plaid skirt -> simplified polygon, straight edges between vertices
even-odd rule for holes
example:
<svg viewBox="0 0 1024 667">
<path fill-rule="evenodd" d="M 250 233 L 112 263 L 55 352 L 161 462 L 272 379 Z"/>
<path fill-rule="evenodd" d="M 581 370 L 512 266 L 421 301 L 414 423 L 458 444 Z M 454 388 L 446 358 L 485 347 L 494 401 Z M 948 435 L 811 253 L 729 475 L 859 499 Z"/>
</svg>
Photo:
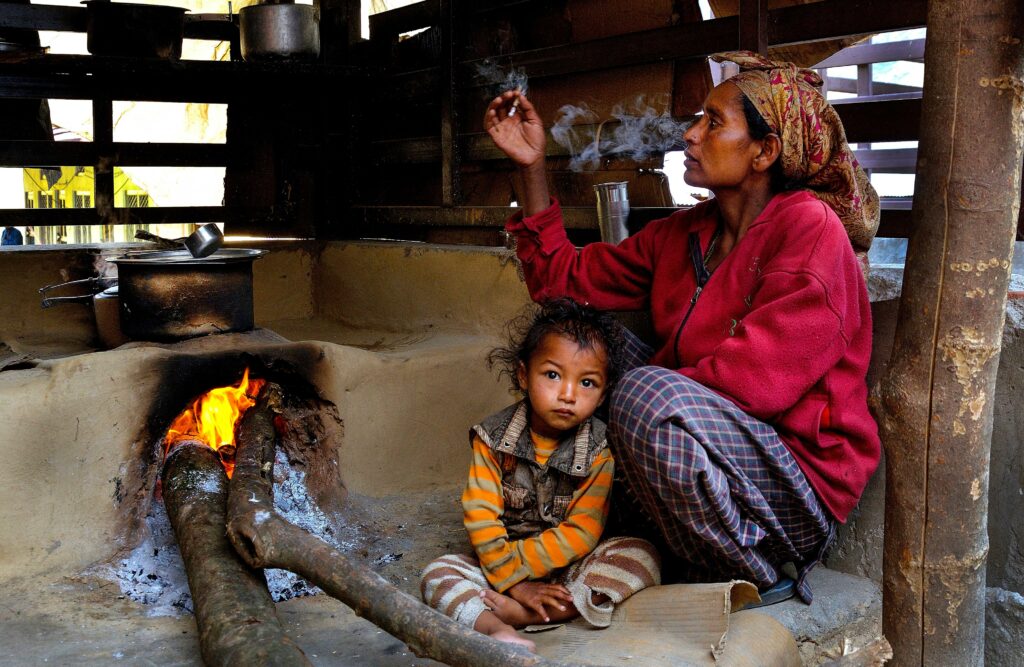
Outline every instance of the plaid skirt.
<svg viewBox="0 0 1024 667">
<path fill-rule="evenodd" d="M 797 463 L 772 426 L 750 417 L 732 402 L 672 370 L 655 366 L 638 366 L 624 375 L 613 393 L 609 410 L 609 434 L 616 460 L 617 483 L 613 512 L 635 529 L 639 518 L 655 531 L 645 535 L 665 548 L 666 581 L 677 579 L 708 582 L 736 578 L 748 580 L 763 588 L 779 580 L 782 566 L 792 562 L 797 572 L 797 593 L 808 604 L 813 598 L 805 576 L 822 558 L 834 535 L 835 523 L 824 510 Z M 643 344 L 630 334 L 628 356 L 636 363 L 651 356 Z"/>
</svg>

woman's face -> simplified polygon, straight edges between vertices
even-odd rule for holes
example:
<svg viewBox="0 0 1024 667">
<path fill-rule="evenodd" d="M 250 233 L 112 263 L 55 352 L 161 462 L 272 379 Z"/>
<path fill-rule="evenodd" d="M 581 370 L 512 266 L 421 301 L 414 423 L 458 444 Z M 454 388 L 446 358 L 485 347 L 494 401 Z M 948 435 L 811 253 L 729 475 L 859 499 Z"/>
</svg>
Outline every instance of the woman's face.
<svg viewBox="0 0 1024 667">
<path fill-rule="evenodd" d="M 727 80 L 712 90 L 706 99 L 703 108 L 703 115 L 684 133 L 683 138 L 687 143 L 684 180 L 688 185 L 706 188 L 713 191 L 737 186 L 743 183 L 753 171 L 753 161 L 761 153 L 761 142 L 751 138 L 743 109 L 740 89 Z"/>
</svg>

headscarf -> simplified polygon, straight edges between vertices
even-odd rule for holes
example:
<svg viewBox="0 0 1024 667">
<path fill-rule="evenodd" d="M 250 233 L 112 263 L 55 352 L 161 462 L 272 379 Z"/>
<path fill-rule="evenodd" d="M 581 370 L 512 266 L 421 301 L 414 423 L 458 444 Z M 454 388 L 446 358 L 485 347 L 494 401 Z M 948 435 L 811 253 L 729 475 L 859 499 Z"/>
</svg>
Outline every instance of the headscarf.
<svg viewBox="0 0 1024 667">
<path fill-rule="evenodd" d="M 835 110 L 820 93 L 822 78 L 812 70 L 799 68 L 790 62 L 773 62 L 751 51 L 737 51 L 712 55 L 716 62 L 730 61 L 740 65 L 740 72 L 728 80 L 738 86 L 781 140 L 782 148 L 780 159 L 784 176 L 799 187 L 806 189 L 834 210 L 842 222 L 857 255 L 866 266 L 866 254 L 879 225 L 879 198 L 849 147 L 843 126 Z"/>
</svg>

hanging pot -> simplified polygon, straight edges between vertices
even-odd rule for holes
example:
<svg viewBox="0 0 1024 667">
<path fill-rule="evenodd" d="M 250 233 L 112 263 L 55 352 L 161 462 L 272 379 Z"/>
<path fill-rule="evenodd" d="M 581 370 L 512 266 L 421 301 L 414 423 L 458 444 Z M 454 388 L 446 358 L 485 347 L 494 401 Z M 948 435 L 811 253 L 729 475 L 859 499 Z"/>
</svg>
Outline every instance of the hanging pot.
<svg viewBox="0 0 1024 667">
<path fill-rule="evenodd" d="M 222 249 L 206 258 L 195 258 L 186 250 L 165 250 L 134 252 L 107 260 L 118 266 L 121 327 L 127 336 L 134 340 L 172 341 L 206 334 L 248 331 L 254 328 L 252 263 L 268 251 L 247 249 Z"/>
<path fill-rule="evenodd" d="M 186 9 L 170 6 L 115 2 L 107 0 L 85 0 L 82 4 L 86 5 L 87 49 L 92 55 L 111 56 L 144 57 L 177 60 L 181 55 Z"/>
<path fill-rule="evenodd" d="M 240 33 L 240 49 L 244 61 L 290 60 L 316 60 L 320 52 L 320 40 L 317 8 L 311 5 L 301 5 L 286 2 L 246 6 L 239 11 Z"/>
</svg>

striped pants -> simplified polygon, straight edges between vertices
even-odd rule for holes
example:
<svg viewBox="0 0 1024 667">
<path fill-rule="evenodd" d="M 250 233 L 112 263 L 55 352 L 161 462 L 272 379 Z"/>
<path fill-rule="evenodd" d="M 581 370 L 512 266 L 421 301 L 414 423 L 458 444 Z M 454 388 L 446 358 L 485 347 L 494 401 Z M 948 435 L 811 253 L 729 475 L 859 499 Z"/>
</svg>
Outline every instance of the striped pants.
<svg viewBox="0 0 1024 667">
<path fill-rule="evenodd" d="M 624 375 L 613 393 L 609 410 L 609 433 L 617 467 L 614 514 L 630 513 L 627 524 L 634 535 L 638 520 L 647 521 L 654 530 L 651 536 L 676 557 L 666 561 L 666 578 L 708 582 L 740 577 L 765 588 L 780 579 L 780 567 L 789 561 L 797 568 L 797 592 L 806 603 L 813 598 L 804 577 L 823 555 L 834 533 L 834 523 L 826 514 L 791 453 L 771 426 L 752 418 L 728 400 L 672 370 L 654 366 L 638 366 Z M 650 356 L 637 338 L 629 337 L 631 358 L 639 363 Z"/>
<path fill-rule="evenodd" d="M 637 538 L 619 537 L 603 541 L 585 558 L 559 571 L 550 579 L 566 586 L 572 595 L 575 606 L 585 620 L 595 627 L 607 627 L 611 621 L 611 614 L 615 606 L 643 588 L 660 584 L 660 563 L 657 549 L 650 543 Z M 474 555 L 444 555 L 426 566 L 421 577 L 421 594 L 425 603 L 461 623 L 473 627 L 481 613 L 487 609 L 480 596 L 482 590 L 491 588 Z M 609 602 L 595 604 L 592 597 L 597 592 L 609 597 Z"/>
</svg>

